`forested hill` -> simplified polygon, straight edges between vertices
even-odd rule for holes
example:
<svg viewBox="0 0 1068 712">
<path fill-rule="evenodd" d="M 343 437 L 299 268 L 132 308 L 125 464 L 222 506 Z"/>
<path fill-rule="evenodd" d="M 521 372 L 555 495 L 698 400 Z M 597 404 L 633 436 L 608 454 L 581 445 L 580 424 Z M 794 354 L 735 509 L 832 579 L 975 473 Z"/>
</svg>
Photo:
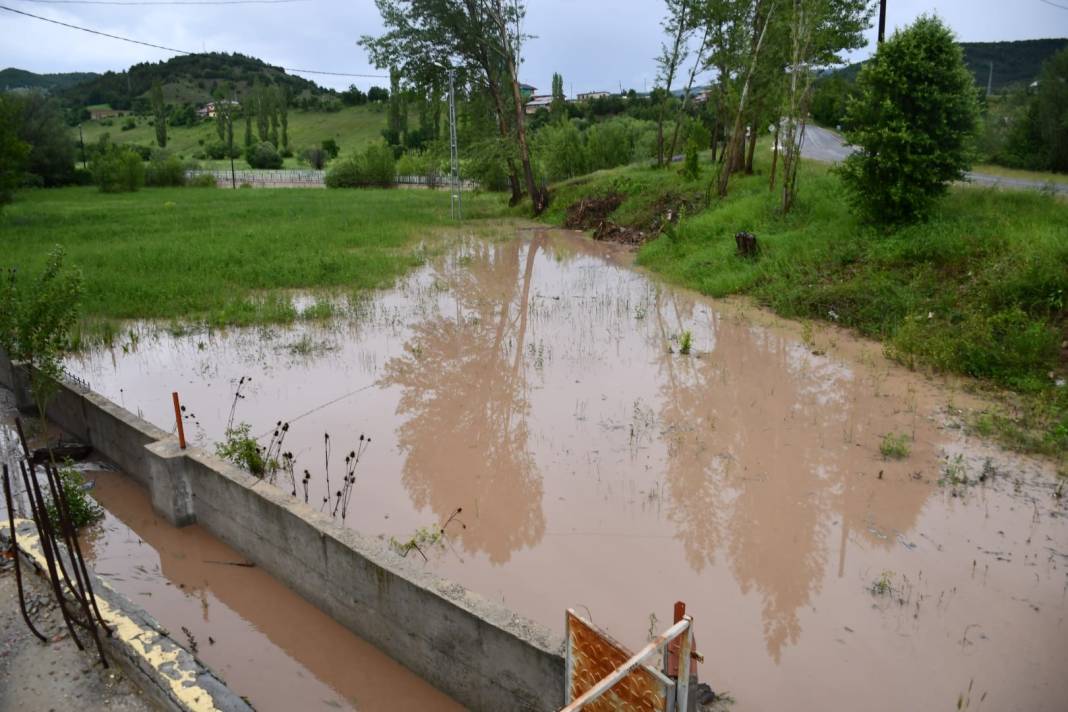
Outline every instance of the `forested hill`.
<svg viewBox="0 0 1068 712">
<path fill-rule="evenodd" d="M 1038 76 L 1044 61 L 1060 50 L 1068 46 L 1068 38 L 1048 39 L 995 42 L 962 43 L 966 64 L 976 77 L 976 83 L 985 89 L 989 78 L 991 61 L 993 65 L 992 90 L 996 92 L 1009 86 L 1030 83 Z M 835 73 L 850 81 L 855 79 L 864 63 L 857 63 L 846 67 Z"/>
<path fill-rule="evenodd" d="M 270 65 L 258 59 L 239 54 L 213 53 L 200 53 L 174 57 L 164 62 L 135 64 L 125 72 L 108 72 L 58 92 L 72 106 L 109 104 L 116 109 L 129 109 L 138 98 L 146 97 L 155 81 L 161 82 L 166 101 L 170 103 L 203 103 L 211 100 L 214 91 L 221 85 L 232 82 L 239 99 L 259 79 L 271 84 L 288 87 L 293 98 L 305 94 L 318 94 L 326 91 L 311 81 L 287 73 L 281 68 Z"/>
<path fill-rule="evenodd" d="M 58 91 L 91 80 L 101 76 L 95 73 L 83 73 L 79 72 L 71 73 L 39 74 L 16 68 L 7 68 L 0 71 L 0 91 L 7 91 L 23 89 L 42 89 L 48 91 Z"/>
</svg>

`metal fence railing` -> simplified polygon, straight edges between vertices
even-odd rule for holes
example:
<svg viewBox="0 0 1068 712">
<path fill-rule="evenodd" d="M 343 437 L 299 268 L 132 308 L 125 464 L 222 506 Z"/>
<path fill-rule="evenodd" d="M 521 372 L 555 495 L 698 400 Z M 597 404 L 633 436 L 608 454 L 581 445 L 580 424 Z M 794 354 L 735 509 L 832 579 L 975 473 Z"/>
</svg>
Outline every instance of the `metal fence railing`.
<svg viewBox="0 0 1068 712">
<path fill-rule="evenodd" d="M 232 173 L 227 169 L 191 169 L 186 174 L 191 178 L 202 175 L 211 175 L 219 186 L 228 188 L 235 181 L 237 186 L 248 185 L 255 187 L 302 186 L 312 187 L 325 185 L 325 171 L 312 169 L 247 169 L 237 170 Z M 443 188 L 449 186 L 448 177 L 429 175 L 398 175 L 395 179 L 396 185 L 406 185 L 425 186 L 429 188 Z M 476 181 L 464 180 L 460 186 L 465 190 L 476 190 L 479 186 Z"/>
</svg>

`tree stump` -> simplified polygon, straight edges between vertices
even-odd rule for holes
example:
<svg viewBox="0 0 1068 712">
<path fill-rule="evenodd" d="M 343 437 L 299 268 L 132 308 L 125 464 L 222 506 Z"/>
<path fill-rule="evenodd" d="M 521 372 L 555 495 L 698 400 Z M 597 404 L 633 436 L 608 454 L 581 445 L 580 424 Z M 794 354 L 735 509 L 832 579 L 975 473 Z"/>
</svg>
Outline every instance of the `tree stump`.
<svg viewBox="0 0 1068 712">
<path fill-rule="evenodd" d="M 756 236 L 748 231 L 737 232 L 735 236 L 737 250 L 737 254 L 742 257 L 750 259 L 756 258 L 760 252 L 760 248 Z"/>
</svg>

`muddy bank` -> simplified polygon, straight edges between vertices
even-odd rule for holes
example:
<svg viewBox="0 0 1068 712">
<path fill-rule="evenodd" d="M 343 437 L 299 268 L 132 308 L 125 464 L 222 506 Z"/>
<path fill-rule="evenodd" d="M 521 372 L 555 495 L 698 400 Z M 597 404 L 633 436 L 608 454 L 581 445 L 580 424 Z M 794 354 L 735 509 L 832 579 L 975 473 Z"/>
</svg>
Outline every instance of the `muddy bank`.
<svg viewBox="0 0 1068 712">
<path fill-rule="evenodd" d="M 949 709 L 971 688 L 974 706 L 1059 711 L 1068 693 L 1059 665 L 1068 652 L 1064 628 L 1068 525 L 1049 464 L 1000 452 L 955 430 L 948 414 L 970 401 L 953 383 L 926 379 L 885 362 L 878 346 L 837 331 L 787 323 L 736 302 L 713 302 L 662 285 L 629 267 L 629 252 L 568 233 L 534 231 L 522 239 L 460 242 L 442 258 L 393 289 L 354 305 L 354 317 L 318 325 L 173 335 L 147 326 L 71 364 L 93 387 L 165 428 L 171 428 L 170 391 L 179 390 L 190 411 L 189 436 L 207 442 L 225 429 L 237 379 L 252 376 L 236 415 L 266 437 L 279 419 L 291 424 L 285 447 L 309 473 L 309 501 L 329 503 L 344 473 L 342 461 L 362 433 L 374 439 L 356 473 L 346 524 L 364 532 L 419 546 L 408 553 L 435 570 L 560 631 L 565 607 L 577 607 L 632 646 L 670 619 L 670 604 L 679 597 L 689 603 L 713 688 L 731 690 L 741 709 Z M 324 432 L 334 444 L 328 488 Z M 282 479 L 277 484 L 303 498 L 302 483 Z"/>
</svg>

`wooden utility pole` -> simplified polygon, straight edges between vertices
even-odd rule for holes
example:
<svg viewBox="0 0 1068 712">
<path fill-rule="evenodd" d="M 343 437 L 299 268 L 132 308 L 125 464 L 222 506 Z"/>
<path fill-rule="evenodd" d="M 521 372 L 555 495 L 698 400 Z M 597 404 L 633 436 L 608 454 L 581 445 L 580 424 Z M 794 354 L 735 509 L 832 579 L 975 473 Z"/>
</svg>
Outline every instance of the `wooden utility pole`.
<svg viewBox="0 0 1068 712">
<path fill-rule="evenodd" d="M 881 44 L 884 40 L 885 36 L 886 14 L 886 0 L 880 0 L 879 24 L 878 35 L 878 42 Z"/>
</svg>

